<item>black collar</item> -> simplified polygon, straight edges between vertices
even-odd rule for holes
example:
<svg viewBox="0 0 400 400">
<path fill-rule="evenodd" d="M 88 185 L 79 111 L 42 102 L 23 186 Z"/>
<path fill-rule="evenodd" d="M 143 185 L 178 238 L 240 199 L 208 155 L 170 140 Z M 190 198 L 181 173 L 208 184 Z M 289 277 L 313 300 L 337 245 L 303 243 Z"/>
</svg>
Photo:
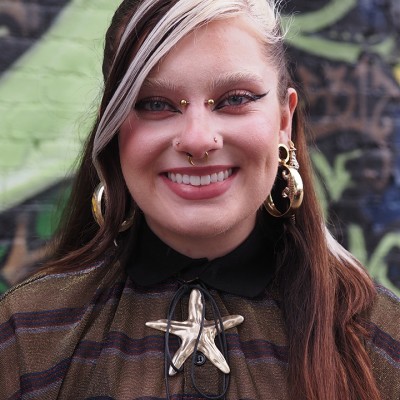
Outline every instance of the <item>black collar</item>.
<svg viewBox="0 0 400 400">
<path fill-rule="evenodd" d="M 150 229 L 144 220 L 140 224 L 135 238 L 131 256 L 127 264 L 127 273 L 135 283 L 141 286 L 150 286 L 164 281 L 170 278 L 186 281 L 200 280 L 208 286 L 212 288 L 233 294 L 248 297 L 255 297 L 263 291 L 275 275 L 275 249 L 280 229 L 274 220 L 261 216 L 257 221 L 256 226 L 246 240 L 231 252 L 222 257 L 209 261 L 205 258 L 193 259 L 177 252 L 160 240 Z"/>
</svg>

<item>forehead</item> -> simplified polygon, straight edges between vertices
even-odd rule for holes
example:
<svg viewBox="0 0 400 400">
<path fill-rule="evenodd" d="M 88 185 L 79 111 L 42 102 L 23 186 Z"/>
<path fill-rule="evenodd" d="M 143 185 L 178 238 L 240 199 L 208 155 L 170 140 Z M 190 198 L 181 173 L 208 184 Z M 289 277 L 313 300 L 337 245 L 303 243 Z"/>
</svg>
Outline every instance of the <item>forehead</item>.
<svg viewBox="0 0 400 400">
<path fill-rule="evenodd" d="M 211 22 L 193 31 L 177 43 L 166 56 L 161 59 L 148 76 L 144 86 L 156 85 L 162 81 L 169 81 L 173 87 L 188 84 L 186 78 L 189 73 L 193 82 L 205 79 L 210 87 L 223 85 L 233 81 L 252 80 L 256 83 L 261 83 L 265 78 L 266 74 L 270 76 L 274 75 L 276 69 L 268 56 L 268 47 L 262 42 L 260 33 L 254 29 L 249 21 L 243 17 L 236 17 Z"/>
</svg>

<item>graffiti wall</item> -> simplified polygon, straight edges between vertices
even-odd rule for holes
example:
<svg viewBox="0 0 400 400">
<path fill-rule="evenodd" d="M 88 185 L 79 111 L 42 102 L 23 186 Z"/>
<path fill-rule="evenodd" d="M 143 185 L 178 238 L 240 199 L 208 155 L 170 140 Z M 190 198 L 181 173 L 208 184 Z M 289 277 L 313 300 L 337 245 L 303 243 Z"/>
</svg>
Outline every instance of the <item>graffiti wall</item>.
<svg viewBox="0 0 400 400">
<path fill-rule="evenodd" d="M 57 223 L 77 154 L 93 120 L 96 110 L 96 99 L 102 86 L 100 68 L 102 38 L 118 0 L 0 0 L 0 230 L 0 262 L 1 268 L 0 291 L 18 282 L 35 267 L 46 251 L 46 242 L 51 236 Z"/>
<path fill-rule="evenodd" d="M 400 294 L 400 2 L 396 0 L 291 0 L 284 3 L 284 14 L 295 12 L 296 18 L 285 18 L 284 23 L 288 29 L 287 42 L 295 76 L 306 103 L 309 119 L 309 137 L 319 194 L 327 220 L 335 236 L 363 262 L 378 281 Z M 96 97 L 101 87 L 99 67 L 102 34 L 119 0 L 0 0 L 0 264 L 1 268 L 0 291 L 22 279 L 28 271 L 32 271 L 43 256 L 67 195 L 73 163 L 96 109 Z"/>
<path fill-rule="evenodd" d="M 400 3 L 396 0 L 321 0 L 312 2 L 297 0 L 287 3 L 287 10 L 298 13 L 295 19 L 287 22 L 290 27 L 288 42 L 297 80 L 301 83 L 308 105 L 310 132 L 315 144 L 312 157 L 319 185 L 319 193 L 327 218 L 336 237 L 362 261 L 377 280 L 394 290 L 400 287 L 400 28 Z"/>
</svg>

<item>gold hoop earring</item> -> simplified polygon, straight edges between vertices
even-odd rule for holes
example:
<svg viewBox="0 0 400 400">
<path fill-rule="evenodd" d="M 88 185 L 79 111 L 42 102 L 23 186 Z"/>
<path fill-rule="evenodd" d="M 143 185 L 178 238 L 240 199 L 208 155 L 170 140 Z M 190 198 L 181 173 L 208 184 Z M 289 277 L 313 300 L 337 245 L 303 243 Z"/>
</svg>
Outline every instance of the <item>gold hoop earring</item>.
<svg viewBox="0 0 400 400">
<path fill-rule="evenodd" d="M 272 190 L 264 204 L 267 211 L 274 217 L 291 217 L 300 206 L 302 204 L 304 192 L 302 179 L 298 171 L 299 165 L 296 156 L 296 149 L 293 142 L 289 141 L 290 149 L 285 144 L 279 144 L 279 162 L 278 175 L 274 185 L 278 191 L 281 191 L 280 198 L 275 202 L 272 196 Z"/>
<path fill-rule="evenodd" d="M 97 224 L 101 227 L 104 225 L 104 218 L 102 210 L 102 200 L 105 190 L 105 186 L 101 181 L 96 188 L 92 196 L 92 213 L 95 220 Z M 134 210 L 127 219 L 123 221 L 119 229 L 119 232 L 123 232 L 130 228 L 133 225 L 135 213 Z"/>
</svg>

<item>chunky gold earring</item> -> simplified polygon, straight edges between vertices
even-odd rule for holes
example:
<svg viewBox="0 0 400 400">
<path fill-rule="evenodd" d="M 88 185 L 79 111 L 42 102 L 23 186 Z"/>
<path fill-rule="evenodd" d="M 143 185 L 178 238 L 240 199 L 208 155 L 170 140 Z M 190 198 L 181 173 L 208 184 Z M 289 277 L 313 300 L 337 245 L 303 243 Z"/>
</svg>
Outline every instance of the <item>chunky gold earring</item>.
<svg viewBox="0 0 400 400">
<path fill-rule="evenodd" d="M 102 200 L 105 190 L 105 186 L 101 181 L 97 187 L 96 187 L 92 196 L 92 213 L 95 220 L 100 227 L 104 225 L 104 218 L 102 210 Z M 123 221 L 119 229 L 119 232 L 123 232 L 130 228 L 133 225 L 135 213 L 134 210 L 127 219 Z"/>
<path fill-rule="evenodd" d="M 271 192 L 264 204 L 267 211 L 274 217 L 289 217 L 294 216 L 295 211 L 299 208 L 303 200 L 303 196 L 304 192 L 302 179 L 298 171 L 299 165 L 296 156 L 296 149 L 292 141 L 289 142 L 290 150 L 285 144 L 279 144 L 279 164 L 278 175 L 274 185 L 274 187 L 280 194 L 280 199 L 274 200 Z"/>
</svg>

